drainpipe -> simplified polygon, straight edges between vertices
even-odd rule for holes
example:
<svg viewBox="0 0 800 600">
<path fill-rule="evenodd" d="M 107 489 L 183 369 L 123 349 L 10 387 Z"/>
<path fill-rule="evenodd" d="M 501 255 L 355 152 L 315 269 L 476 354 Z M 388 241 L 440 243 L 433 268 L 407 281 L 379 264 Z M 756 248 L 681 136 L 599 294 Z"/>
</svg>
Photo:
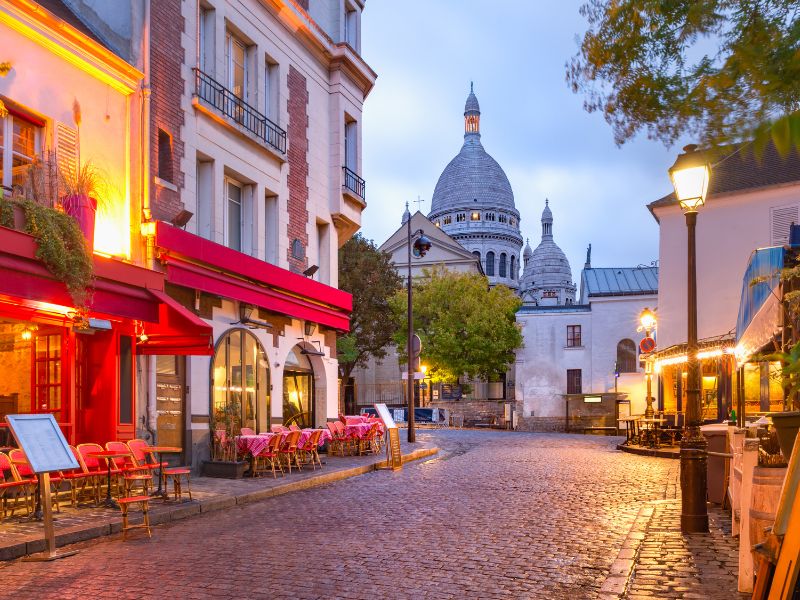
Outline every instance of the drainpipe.
<svg viewBox="0 0 800 600">
<path fill-rule="evenodd" d="M 141 175 L 142 213 L 141 218 L 143 222 L 151 221 L 152 215 L 150 201 L 150 113 L 151 108 L 150 61 L 150 54 L 151 0 L 144 0 L 144 20 L 142 36 L 143 52 L 143 70 L 144 76 L 142 86 L 141 137 Z M 154 238 L 149 234 L 146 238 L 146 260 L 149 265 L 154 258 Z"/>
</svg>

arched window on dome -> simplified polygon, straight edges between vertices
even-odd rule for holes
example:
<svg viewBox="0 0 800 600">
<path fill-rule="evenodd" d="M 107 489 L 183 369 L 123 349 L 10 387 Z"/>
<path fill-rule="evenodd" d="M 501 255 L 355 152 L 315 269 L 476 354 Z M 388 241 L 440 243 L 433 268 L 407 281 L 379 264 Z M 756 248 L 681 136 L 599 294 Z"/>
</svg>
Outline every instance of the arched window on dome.
<svg viewBox="0 0 800 600">
<path fill-rule="evenodd" d="M 456 221 L 459 222 L 465 222 L 466 220 L 466 214 L 464 213 L 457 213 L 456 217 Z"/>
<path fill-rule="evenodd" d="M 485 274 L 488 276 L 494 276 L 494 266 L 495 256 L 494 252 L 490 251 L 486 255 Z"/>
<path fill-rule="evenodd" d="M 512 255 L 510 261 L 510 278 L 513 280 L 517 279 L 516 278 L 516 260 L 514 255 Z"/>
<path fill-rule="evenodd" d="M 507 218 L 506 215 L 503 214 L 499 214 L 498 217 L 498 222 L 502 223 L 506 223 L 507 222 Z"/>
<path fill-rule="evenodd" d="M 448 225 L 452 223 L 452 216 L 450 215 L 448 215 L 443 218 L 444 225 Z"/>
<path fill-rule="evenodd" d="M 481 253 L 478 251 L 473 251 L 472 253 L 476 258 L 479 263 L 481 262 Z"/>
<path fill-rule="evenodd" d="M 490 213 L 485 213 L 485 215 L 484 217 L 486 221 L 490 221 L 494 222 L 495 220 L 495 213 L 489 212 Z"/>
<path fill-rule="evenodd" d="M 507 256 L 505 253 L 501 253 L 499 263 L 499 277 L 505 278 L 507 275 Z"/>
<path fill-rule="evenodd" d="M 631 339 L 621 339 L 617 345 L 617 372 L 622 373 L 636 373 L 636 360 L 637 356 L 636 345 Z"/>
</svg>

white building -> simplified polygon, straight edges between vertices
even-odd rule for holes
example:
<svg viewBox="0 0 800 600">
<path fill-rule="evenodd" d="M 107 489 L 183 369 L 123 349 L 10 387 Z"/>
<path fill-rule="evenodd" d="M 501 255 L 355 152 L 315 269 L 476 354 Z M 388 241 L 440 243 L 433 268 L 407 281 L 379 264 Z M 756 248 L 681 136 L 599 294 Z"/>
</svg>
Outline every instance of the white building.
<svg viewBox="0 0 800 600">
<path fill-rule="evenodd" d="M 519 428 L 535 430 L 560 430 L 584 427 L 615 427 L 618 413 L 639 414 L 644 412 L 646 395 L 644 373 L 638 359 L 638 345 L 644 334 L 638 331 L 640 314 L 645 307 L 654 308 L 656 303 L 658 267 L 615 268 L 592 268 L 589 249 L 586 263 L 581 273 L 580 300 L 575 303 L 575 288 L 569 263 L 553 238 L 553 214 L 546 204 L 542 217 L 542 242 L 534 253 L 527 247 L 525 268 L 521 284 L 524 302 L 517 316 L 524 337 L 524 346 L 517 352 L 515 390 L 517 419 Z"/>
</svg>

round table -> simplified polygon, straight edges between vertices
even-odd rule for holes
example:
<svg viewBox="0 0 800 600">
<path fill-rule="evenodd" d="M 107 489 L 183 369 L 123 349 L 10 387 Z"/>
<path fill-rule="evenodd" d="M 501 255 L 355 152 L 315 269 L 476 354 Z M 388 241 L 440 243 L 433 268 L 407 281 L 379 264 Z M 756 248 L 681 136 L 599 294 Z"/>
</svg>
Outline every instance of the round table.
<svg viewBox="0 0 800 600">
<path fill-rule="evenodd" d="M 145 449 L 145 452 L 152 454 L 157 454 L 157 461 L 159 466 L 158 481 L 158 489 L 151 495 L 164 498 L 168 498 L 167 490 L 162 488 L 163 470 L 162 459 L 161 455 L 164 453 L 171 454 L 178 454 L 183 452 L 183 449 L 179 447 L 167 446 L 150 446 Z"/>
<path fill-rule="evenodd" d="M 88 453 L 88 456 L 105 459 L 107 464 L 107 493 L 104 505 L 109 508 L 114 508 L 119 509 L 120 507 L 118 503 L 111 497 L 111 487 L 110 483 L 111 479 L 111 459 L 116 458 L 122 458 L 130 456 L 131 452 L 109 451 L 103 451 L 101 452 L 94 452 Z"/>
</svg>

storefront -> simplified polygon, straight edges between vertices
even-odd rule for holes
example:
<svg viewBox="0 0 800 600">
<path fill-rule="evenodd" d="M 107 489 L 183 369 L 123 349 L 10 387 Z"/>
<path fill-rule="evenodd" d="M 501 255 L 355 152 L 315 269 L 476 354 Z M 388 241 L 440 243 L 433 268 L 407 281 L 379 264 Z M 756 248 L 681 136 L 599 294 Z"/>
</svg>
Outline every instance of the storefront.
<svg viewBox="0 0 800 600">
<path fill-rule="evenodd" d="M 735 370 L 734 343 L 732 335 L 698 341 L 698 355 L 701 373 L 701 417 L 704 422 L 719 422 L 727 419 L 734 404 L 734 379 L 733 374 Z M 654 354 L 654 368 L 658 378 L 657 391 L 658 409 L 669 414 L 686 412 L 687 370 L 687 344 L 679 344 L 667 348 Z"/>
<path fill-rule="evenodd" d="M 63 283 L 56 281 L 36 257 L 36 245 L 32 236 L 0 226 L 0 263 L 4 273 L 0 280 L 0 369 L 4 375 L 0 384 L 0 419 L 10 413 L 52 413 L 71 444 L 132 439 L 137 432 L 137 356 L 211 354 L 211 328 L 163 293 L 163 275 L 117 259 L 94 256 L 94 287 L 85 313 L 76 309 Z"/>
<path fill-rule="evenodd" d="M 295 424 L 302 428 L 311 427 L 315 423 L 314 404 L 314 374 L 312 365 L 308 357 L 299 346 L 295 346 L 290 352 L 285 362 L 283 380 L 283 421 L 285 426 Z"/>
</svg>

